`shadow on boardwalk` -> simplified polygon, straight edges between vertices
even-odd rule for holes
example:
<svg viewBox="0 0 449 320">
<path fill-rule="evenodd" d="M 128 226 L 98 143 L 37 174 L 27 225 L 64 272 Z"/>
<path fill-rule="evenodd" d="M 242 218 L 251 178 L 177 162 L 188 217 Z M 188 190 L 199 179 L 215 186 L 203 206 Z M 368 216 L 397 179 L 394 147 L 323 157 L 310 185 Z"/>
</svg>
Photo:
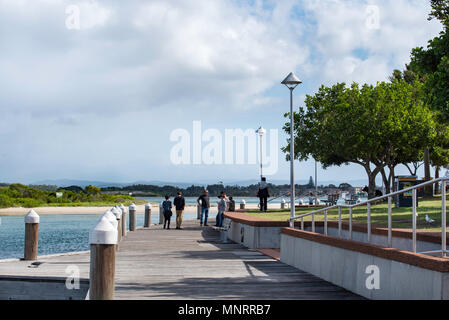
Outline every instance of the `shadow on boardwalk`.
<svg viewBox="0 0 449 320">
<path fill-rule="evenodd" d="M 304 272 L 263 255 L 259 252 L 248 250 L 239 244 L 231 243 L 224 244 L 219 241 L 219 234 L 211 228 L 200 229 L 195 222 L 188 221 L 184 230 L 163 230 L 158 226 L 131 233 L 122 244 L 117 256 L 116 299 L 259 299 L 263 300 L 282 299 L 296 300 L 301 299 L 362 299 L 361 297 Z"/>
</svg>

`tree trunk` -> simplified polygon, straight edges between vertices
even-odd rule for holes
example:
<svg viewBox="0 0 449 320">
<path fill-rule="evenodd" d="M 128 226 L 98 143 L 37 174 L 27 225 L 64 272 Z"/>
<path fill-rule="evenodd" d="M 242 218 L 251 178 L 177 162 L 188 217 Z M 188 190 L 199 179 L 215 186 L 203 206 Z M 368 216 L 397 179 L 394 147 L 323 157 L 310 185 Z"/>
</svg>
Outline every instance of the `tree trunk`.
<svg viewBox="0 0 449 320">
<path fill-rule="evenodd" d="M 368 198 L 370 199 L 375 198 L 376 194 L 376 184 L 375 179 L 377 175 L 377 174 L 370 173 L 368 179 L 369 177 L 369 187 Z"/>
<path fill-rule="evenodd" d="M 424 166 L 425 176 L 425 180 L 428 181 L 431 179 L 430 166 L 430 152 L 428 148 L 427 148 L 424 153 Z M 432 196 L 432 186 L 426 186 L 428 187 L 424 187 L 424 192 L 425 196 Z"/>
<path fill-rule="evenodd" d="M 437 166 L 435 168 L 435 179 L 438 179 L 439 178 L 439 174 L 440 168 L 441 167 Z M 434 189 L 435 194 L 438 194 L 439 192 L 439 185 L 437 182 L 434 186 L 435 189 Z"/>
<path fill-rule="evenodd" d="M 390 192 L 394 192 L 395 190 L 395 180 L 394 182 L 395 174 L 395 167 L 392 167 L 390 170 L 389 183 L 390 187 L 391 185 Z"/>
<path fill-rule="evenodd" d="M 390 186 L 390 178 L 387 178 L 387 176 L 384 168 L 382 168 L 381 173 L 385 188 L 386 195 L 387 193 L 388 195 L 391 191 Z M 391 173 L 390 171 L 389 177 L 391 177 Z"/>
</svg>

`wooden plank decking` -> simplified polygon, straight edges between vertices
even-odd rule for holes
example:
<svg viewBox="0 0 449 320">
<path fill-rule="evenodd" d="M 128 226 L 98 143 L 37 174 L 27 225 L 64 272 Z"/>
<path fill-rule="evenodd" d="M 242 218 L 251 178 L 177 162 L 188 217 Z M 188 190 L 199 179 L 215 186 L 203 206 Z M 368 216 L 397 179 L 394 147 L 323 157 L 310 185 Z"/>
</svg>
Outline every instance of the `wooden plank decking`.
<svg viewBox="0 0 449 320">
<path fill-rule="evenodd" d="M 153 226 L 149 229 L 141 229 L 128 234 L 125 240 L 121 243 L 116 262 L 116 299 L 359 299 L 362 298 L 341 288 L 268 257 L 257 251 L 251 251 L 238 244 L 224 244 L 219 241 L 219 233 L 209 228 L 201 229 L 196 221 L 185 222 L 184 230 L 164 230 L 159 226 Z"/>
<path fill-rule="evenodd" d="M 248 250 L 239 244 L 230 243 L 224 244 L 219 241 L 219 233 L 210 228 L 199 228 L 197 221 L 185 221 L 183 230 L 163 230 L 161 226 L 152 226 L 148 229 L 140 229 L 129 233 L 120 244 L 116 260 L 116 282 L 115 299 L 266 299 L 361 299 L 361 297 L 304 272 L 284 264 L 257 251 Z M 39 261 L 45 262 L 37 268 L 30 268 L 30 262 L 22 261 L 0 262 L 0 275 L 44 277 L 67 277 L 66 268 L 71 264 L 79 267 L 81 278 L 89 279 L 89 252 L 74 254 L 39 257 Z"/>
</svg>

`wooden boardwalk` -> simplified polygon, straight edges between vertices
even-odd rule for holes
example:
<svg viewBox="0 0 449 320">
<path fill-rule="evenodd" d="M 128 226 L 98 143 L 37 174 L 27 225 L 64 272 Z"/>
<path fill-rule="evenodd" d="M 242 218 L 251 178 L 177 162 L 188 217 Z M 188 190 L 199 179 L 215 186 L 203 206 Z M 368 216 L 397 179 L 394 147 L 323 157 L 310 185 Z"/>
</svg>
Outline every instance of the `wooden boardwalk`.
<svg viewBox="0 0 449 320">
<path fill-rule="evenodd" d="M 125 239 L 120 243 L 116 259 L 116 280 L 115 299 L 265 299 L 269 300 L 280 299 L 361 299 L 361 297 L 311 275 L 277 261 L 257 251 L 248 250 L 239 244 L 232 243 L 224 244 L 219 241 L 219 233 L 210 228 L 199 228 L 197 221 L 185 221 L 183 230 L 163 230 L 161 226 L 152 226 L 148 229 L 140 229 L 128 233 Z M 45 262 L 36 268 L 30 268 L 30 262 L 18 261 L 0 262 L 0 276 L 5 275 L 43 277 L 67 277 L 66 268 L 74 265 L 79 267 L 81 278 L 89 279 L 89 252 L 40 257 L 38 261 Z"/>
<path fill-rule="evenodd" d="M 309 274 L 279 262 L 256 251 L 251 251 L 238 244 L 224 244 L 219 241 L 219 233 L 210 228 L 200 228 L 197 221 L 187 221 L 183 230 L 164 230 L 159 226 L 153 226 L 149 229 L 142 229 L 129 233 L 126 238 L 120 245 L 116 261 L 116 299 L 360 299 L 360 297 Z"/>
</svg>

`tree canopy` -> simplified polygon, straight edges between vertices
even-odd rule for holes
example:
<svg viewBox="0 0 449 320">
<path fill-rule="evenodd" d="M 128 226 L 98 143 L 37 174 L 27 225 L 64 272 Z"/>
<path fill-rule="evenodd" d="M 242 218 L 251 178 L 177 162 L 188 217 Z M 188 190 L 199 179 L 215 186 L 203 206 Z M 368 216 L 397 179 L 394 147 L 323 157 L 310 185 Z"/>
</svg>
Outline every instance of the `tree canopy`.
<svg viewBox="0 0 449 320">
<path fill-rule="evenodd" d="M 376 85 L 366 85 L 360 86 L 355 83 L 348 87 L 345 83 L 340 83 L 330 87 L 322 86 L 314 96 L 308 95 L 305 100 L 306 108 L 300 108 L 299 112 L 294 114 L 295 124 L 295 159 L 306 160 L 313 157 L 325 167 L 353 163 L 363 166 L 367 174 L 369 182 L 369 193 L 371 197 L 375 195 L 375 177 L 387 166 L 391 166 L 403 162 L 410 162 L 419 157 L 419 151 L 432 144 L 436 135 L 436 123 L 433 112 L 422 101 L 423 85 L 418 82 L 409 83 L 395 79 L 392 83 L 381 82 Z M 290 133 L 290 126 L 288 122 L 284 127 L 285 132 Z M 284 152 L 289 153 L 289 145 L 283 148 Z"/>
</svg>

